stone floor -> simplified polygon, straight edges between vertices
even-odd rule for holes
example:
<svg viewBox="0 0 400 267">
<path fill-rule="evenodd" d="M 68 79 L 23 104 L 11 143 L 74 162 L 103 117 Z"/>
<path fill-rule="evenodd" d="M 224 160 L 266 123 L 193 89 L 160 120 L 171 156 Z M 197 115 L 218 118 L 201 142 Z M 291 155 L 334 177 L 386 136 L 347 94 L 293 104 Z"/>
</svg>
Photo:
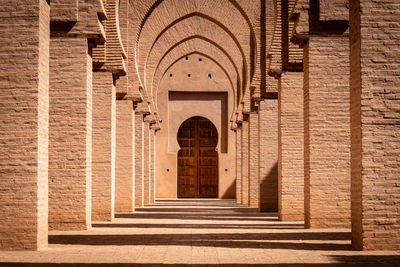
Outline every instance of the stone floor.
<svg viewBox="0 0 400 267">
<path fill-rule="evenodd" d="M 400 266 L 400 252 L 359 252 L 350 250 L 350 231 L 346 229 L 324 230 L 304 230 L 302 222 L 279 222 L 275 213 L 259 213 L 254 210 L 240 206 L 229 200 L 162 200 L 153 205 L 140 209 L 130 214 L 117 214 L 115 220 L 109 223 L 93 223 L 93 230 L 82 232 L 51 232 L 49 236 L 49 247 L 45 251 L 35 252 L 0 252 L 0 266 L 158 266 L 162 265 L 197 266 L 212 265 L 229 266 L 267 266 L 271 265 L 300 266 Z"/>
</svg>

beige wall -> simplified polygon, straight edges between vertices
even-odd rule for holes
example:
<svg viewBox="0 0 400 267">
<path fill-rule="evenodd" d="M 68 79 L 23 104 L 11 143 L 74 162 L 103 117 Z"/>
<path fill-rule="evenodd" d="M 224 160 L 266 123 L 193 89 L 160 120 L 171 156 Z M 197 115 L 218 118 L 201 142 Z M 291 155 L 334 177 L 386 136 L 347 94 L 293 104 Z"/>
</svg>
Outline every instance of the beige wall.
<svg viewBox="0 0 400 267">
<path fill-rule="evenodd" d="M 217 128 L 219 139 L 217 148 L 219 153 L 219 198 L 234 198 L 235 194 L 235 138 L 235 133 L 229 129 L 229 121 L 233 111 L 234 95 L 231 83 L 223 70 L 213 61 L 198 54 L 192 54 L 187 58 L 183 57 L 169 69 L 161 82 L 157 95 L 157 106 L 164 126 L 157 132 L 156 153 L 157 157 L 156 164 L 156 198 L 177 198 L 177 154 L 179 147 L 177 140 L 177 135 L 180 125 L 187 119 L 194 116 L 202 116 L 210 120 Z"/>
</svg>

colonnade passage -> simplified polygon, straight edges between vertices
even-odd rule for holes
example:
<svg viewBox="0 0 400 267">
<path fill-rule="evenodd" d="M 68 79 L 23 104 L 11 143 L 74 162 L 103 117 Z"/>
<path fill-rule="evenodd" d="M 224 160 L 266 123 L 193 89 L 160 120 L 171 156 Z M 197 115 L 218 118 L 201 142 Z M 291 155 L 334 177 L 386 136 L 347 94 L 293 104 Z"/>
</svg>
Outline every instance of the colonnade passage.
<svg viewBox="0 0 400 267">
<path fill-rule="evenodd" d="M 89 264 L 243 264 L 290 264 L 397 265 L 400 261 L 400 74 L 400 10 L 398 1 L 344 0 L 76 0 L 57 1 L 37 0 L 0 1 L 0 265 Z"/>
</svg>

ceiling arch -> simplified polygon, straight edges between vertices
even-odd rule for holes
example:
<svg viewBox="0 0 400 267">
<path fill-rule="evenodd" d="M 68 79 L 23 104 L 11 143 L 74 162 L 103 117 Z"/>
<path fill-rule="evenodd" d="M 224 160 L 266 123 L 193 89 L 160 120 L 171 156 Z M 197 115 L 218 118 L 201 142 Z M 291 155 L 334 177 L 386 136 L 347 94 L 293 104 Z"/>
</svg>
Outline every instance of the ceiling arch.
<svg viewBox="0 0 400 267">
<path fill-rule="evenodd" d="M 153 71 L 159 64 L 159 63 L 167 53 L 167 52 L 176 47 L 184 41 L 195 38 L 206 40 L 222 50 L 238 69 L 242 69 L 244 66 L 243 58 L 241 55 L 240 51 L 228 34 L 220 28 L 210 31 L 210 28 L 216 26 L 211 22 L 206 20 L 201 23 L 198 21 L 204 19 L 197 17 L 193 17 L 186 21 L 182 21 L 182 23 L 178 24 L 165 33 L 154 47 L 149 55 L 148 63 L 144 72 L 144 84 L 149 90 L 151 76 Z M 226 41 L 222 42 L 214 42 L 216 35 L 221 37 Z M 177 35 L 176 32 L 181 32 L 181 35 Z M 228 53 L 229 50 L 232 53 Z M 241 80 L 242 76 L 240 76 Z"/>
<path fill-rule="evenodd" d="M 245 58 L 246 62 L 251 62 L 250 58 L 250 49 L 254 49 L 256 42 L 251 42 L 254 44 L 249 44 L 249 39 L 255 39 L 253 27 L 246 14 L 234 0 L 214 1 L 208 0 L 188 1 L 164 0 L 162 1 L 153 1 L 152 6 L 148 5 L 148 10 L 141 21 L 138 34 L 136 46 L 136 64 L 139 72 L 139 65 L 146 61 L 146 53 L 151 49 L 153 42 L 164 28 L 179 18 L 191 13 L 198 12 L 205 14 L 216 21 L 218 21 L 232 32 L 237 39 L 245 54 Z M 245 76 L 249 76 L 248 66 L 244 71 Z M 250 79 L 250 77 L 245 77 L 245 79 Z M 254 69 L 254 66 L 249 67 Z M 231 14 L 228 16 L 225 14 Z M 140 37 L 145 36 L 145 38 Z"/>
</svg>

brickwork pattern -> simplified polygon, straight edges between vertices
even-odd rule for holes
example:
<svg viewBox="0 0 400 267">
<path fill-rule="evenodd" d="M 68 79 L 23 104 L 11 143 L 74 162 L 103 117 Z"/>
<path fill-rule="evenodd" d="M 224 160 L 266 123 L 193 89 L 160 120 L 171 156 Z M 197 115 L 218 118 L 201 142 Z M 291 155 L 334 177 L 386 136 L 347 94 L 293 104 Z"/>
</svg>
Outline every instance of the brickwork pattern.
<svg viewBox="0 0 400 267">
<path fill-rule="evenodd" d="M 304 128 L 303 113 L 303 73 L 299 72 L 288 72 L 283 74 L 278 83 L 278 127 L 279 131 L 278 170 L 278 187 L 279 197 L 278 201 L 279 207 L 279 219 L 284 221 L 295 220 L 304 220 Z"/>
<path fill-rule="evenodd" d="M 350 134 L 349 93 L 348 89 L 349 81 L 348 77 L 349 69 L 349 42 L 348 37 L 310 37 L 304 53 L 304 99 L 305 149 L 304 153 L 305 179 L 305 227 L 310 228 L 338 228 L 350 227 Z"/>
<path fill-rule="evenodd" d="M 241 136 L 242 132 L 241 128 L 237 128 L 236 133 L 236 203 L 240 204 L 242 199 L 242 174 L 241 176 L 242 171 L 241 167 L 242 159 L 242 154 L 241 150 L 242 146 L 242 138 Z"/>
<path fill-rule="evenodd" d="M 142 207 L 143 203 L 144 193 L 143 194 L 144 185 L 143 187 L 144 181 L 144 127 L 143 114 L 135 114 L 135 207 Z"/>
<path fill-rule="evenodd" d="M 133 212 L 135 207 L 134 205 L 135 199 L 135 166 L 134 161 L 135 145 L 135 122 L 132 101 L 116 101 L 116 115 L 117 119 L 116 126 L 116 149 L 115 192 L 115 212 Z"/>
<path fill-rule="evenodd" d="M 143 167 L 144 172 L 143 195 L 143 202 L 145 205 L 150 203 L 150 151 L 150 131 L 149 124 L 145 122 L 144 124 L 143 135 L 143 149 L 144 169 Z"/>
<path fill-rule="evenodd" d="M 85 230 L 90 227 L 91 207 L 91 146 L 92 127 L 91 123 L 92 113 L 92 62 L 88 50 L 87 38 L 58 38 L 52 37 L 50 43 L 50 90 L 49 149 L 49 230 Z"/>
<path fill-rule="evenodd" d="M 260 211 L 278 211 L 278 99 L 265 99 L 259 102 L 259 117 L 258 115 L 260 146 L 259 153 L 260 189 Z"/>
<path fill-rule="evenodd" d="M 400 38 L 398 32 L 400 17 L 399 1 L 393 0 L 380 2 L 360 0 L 350 2 L 350 41 L 351 53 L 350 57 L 351 73 L 350 77 L 351 107 L 351 175 L 352 209 L 352 224 L 353 244 L 356 249 L 373 250 L 400 250 L 400 190 L 399 184 L 400 170 L 399 156 L 400 152 L 400 115 L 399 111 L 400 101 L 398 96 L 400 92 L 400 84 L 398 67 L 400 62 L 399 47 Z"/>
<path fill-rule="evenodd" d="M 151 129 L 150 132 L 150 157 L 150 204 L 153 204 L 155 200 L 155 178 L 156 180 L 155 173 L 155 165 L 156 161 L 155 154 L 155 133 L 154 129 Z"/>
<path fill-rule="evenodd" d="M 260 198 L 260 191 L 259 168 L 259 151 L 260 147 L 259 140 L 259 134 L 258 113 L 253 111 L 249 116 L 249 137 L 248 142 L 249 156 L 248 154 L 249 160 L 248 174 L 249 184 L 249 206 L 255 208 L 259 208 Z"/>
<path fill-rule="evenodd" d="M 241 203 L 244 204 L 249 204 L 249 183 L 248 170 L 249 162 L 248 147 L 249 141 L 248 143 L 249 135 L 248 137 L 249 131 L 249 124 L 247 121 L 243 121 L 242 126 L 242 135 L 241 150 L 242 154 L 241 158 L 242 160 L 241 165 L 242 175 L 241 173 L 242 181 L 242 199 Z"/>
<path fill-rule="evenodd" d="M 8 1 L 0 1 L 2 7 L 0 13 L 0 73 L 0 177 L 0 215 L 2 219 L 0 226 L 0 250 L 41 249 L 47 247 L 47 190 L 48 186 L 47 161 L 48 127 L 49 53 L 49 33 L 50 9 L 46 1 L 32 1 L 28 0 L 15 5 Z"/>
<path fill-rule="evenodd" d="M 111 221 L 114 217 L 115 181 L 115 149 L 116 127 L 116 91 L 112 73 L 106 72 L 93 72 L 93 114 L 92 153 L 92 221 Z"/>
</svg>

